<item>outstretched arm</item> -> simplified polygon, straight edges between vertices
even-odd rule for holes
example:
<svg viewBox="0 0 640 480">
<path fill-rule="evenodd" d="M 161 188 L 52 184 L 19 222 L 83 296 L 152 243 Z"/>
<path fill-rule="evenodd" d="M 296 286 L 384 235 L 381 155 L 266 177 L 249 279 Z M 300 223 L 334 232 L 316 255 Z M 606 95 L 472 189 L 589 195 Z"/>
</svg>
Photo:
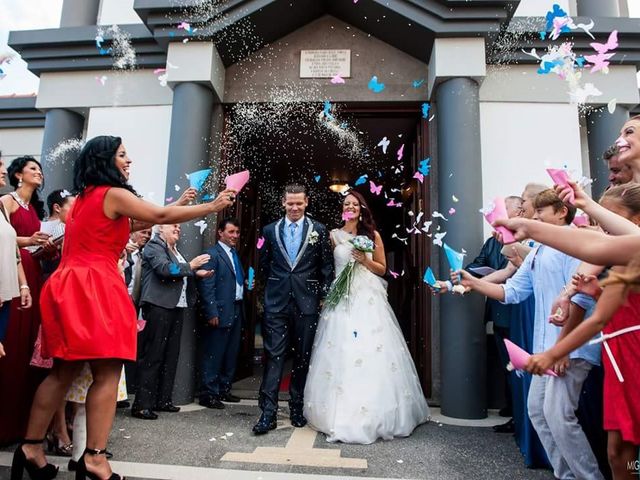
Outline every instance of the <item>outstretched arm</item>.
<svg viewBox="0 0 640 480">
<path fill-rule="evenodd" d="M 613 236 L 591 230 L 567 228 L 527 219 L 514 218 L 505 220 L 499 220 L 494 223 L 495 226 L 504 226 L 515 232 L 517 239 L 533 238 L 535 240 L 583 261 L 597 265 L 626 265 L 640 249 L 640 234 L 633 235 Z"/>
<path fill-rule="evenodd" d="M 165 224 L 182 223 L 189 220 L 205 216 L 222 210 L 226 207 L 232 205 L 235 198 L 235 190 L 224 190 L 214 201 L 192 206 L 171 206 L 161 207 L 141 199 L 124 188 L 110 188 L 105 196 L 103 211 L 110 218 L 116 219 L 120 216 L 125 216 L 147 224 Z"/>
<path fill-rule="evenodd" d="M 466 288 L 468 288 L 490 298 L 500 301 L 504 301 L 505 297 L 505 293 L 502 285 L 488 282 L 486 280 L 475 277 L 465 270 L 462 270 L 458 272 L 461 277 L 459 283 Z"/>
<path fill-rule="evenodd" d="M 596 306 L 594 313 L 586 320 L 576 327 L 573 331 L 547 351 L 543 353 L 531 356 L 525 368 L 528 371 L 535 374 L 542 374 L 548 368 L 561 358 L 567 355 L 587 342 L 597 333 L 602 330 L 625 299 L 623 294 L 625 286 L 624 284 L 613 284 L 606 287 Z"/>
<path fill-rule="evenodd" d="M 588 214 L 590 218 L 594 219 L 603 229 L 613 235 L 640 234 L 640 228 L 629 220 L 609 210 L 587 195 L 581 187 L 574 182 L 570 181 L 568 187 L 564 187 L 556 186 L 555 189 L 559 196 L 563 201 L 568 202 L 569 196 L 573 191 L 575 202 L 575 206 L 581 209 Z"/>
</svg>

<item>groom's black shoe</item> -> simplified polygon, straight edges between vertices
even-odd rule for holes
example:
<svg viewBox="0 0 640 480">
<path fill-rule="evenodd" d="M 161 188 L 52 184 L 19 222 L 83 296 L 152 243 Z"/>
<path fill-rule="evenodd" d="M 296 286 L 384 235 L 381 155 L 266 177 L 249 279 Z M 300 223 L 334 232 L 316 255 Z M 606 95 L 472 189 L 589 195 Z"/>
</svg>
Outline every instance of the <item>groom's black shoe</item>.
<svg viewBox="0 0 640 480">
<path fill-rule="evenodd" d="M 272 430 L 276 429 L 277 423 L 275 416 L 273 416 L 263 413 L 258 421 L 253 428 L 254 435 L 260 435 L 265 434 Z"/>
<path fill-rule="evenodd" d="M 290 412 L 290 420 L 293 427 L 299 428 L 303 427 L 307 424 L 307 420 L 304 416 L 301 410 L 296 409 L 292 409 Z"/>
</svg>

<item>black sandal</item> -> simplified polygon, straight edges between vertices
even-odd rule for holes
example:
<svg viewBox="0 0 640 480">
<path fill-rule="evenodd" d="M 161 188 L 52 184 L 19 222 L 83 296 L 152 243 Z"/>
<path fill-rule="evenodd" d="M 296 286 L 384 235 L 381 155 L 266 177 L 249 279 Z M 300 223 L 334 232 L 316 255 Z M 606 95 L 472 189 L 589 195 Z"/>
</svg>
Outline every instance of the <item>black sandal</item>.
<svg viewBox="0 0 640 480">
<path fill-rule="evenodd" d="M 44 466 L 40 467 L 28 460 L 22 448 L 23 445 L 35 445 L 44 443 L 44 439 L 32 440 L 34 439 L 24 439 L 15 450 L 12 462 L 11 471 L 11 480 L 22 480 L 25 468 L 31 480 L 51 480 L 55 478 L 58 472 L 58 467 L 48 463 Z"/>
<path fill-rule="evenodd" d="M 86 480 L 87 478 L 91 480 L 102 480 L 98 475 L 88 471 L 86 465 L 85 461 L 85 457 L 87 454 L 94 455 L 104 455 L 106 456 L 109 452 L 105 449 L 94 449 L 86 448 L 82 456 L 77 464 L 75 480 Z M 110 477 L 105 480 L 126 480 L 125 477 L 122 477 L 116 473 L 112 473 Z"/>
</svg>

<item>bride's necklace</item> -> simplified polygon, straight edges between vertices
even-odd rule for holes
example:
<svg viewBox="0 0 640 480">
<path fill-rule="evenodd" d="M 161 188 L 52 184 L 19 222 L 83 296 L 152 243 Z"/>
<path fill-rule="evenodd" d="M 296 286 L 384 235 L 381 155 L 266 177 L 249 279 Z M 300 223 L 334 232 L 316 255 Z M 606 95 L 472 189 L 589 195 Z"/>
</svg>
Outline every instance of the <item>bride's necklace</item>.
<svg viewBox="0 0 640 480">
<path fill-rule="evenodd" d="M 29 204 L 24 201 L 19 195 L 16 191 L 10 193 L 16 201 L 23 209 L 28 210 L 29 210 Z"/>
</svg>

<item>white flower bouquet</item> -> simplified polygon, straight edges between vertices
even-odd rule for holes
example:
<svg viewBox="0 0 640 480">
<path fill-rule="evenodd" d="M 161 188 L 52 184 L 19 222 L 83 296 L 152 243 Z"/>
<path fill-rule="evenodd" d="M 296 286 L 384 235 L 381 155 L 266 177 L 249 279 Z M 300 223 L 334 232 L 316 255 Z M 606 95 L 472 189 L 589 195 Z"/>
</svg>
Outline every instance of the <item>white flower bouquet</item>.
<svg viewBox="0 0 640 480">
<path fill-rule="evenodd" d="M 352 258 L 341 272 L 332 285 L 330 290 L 326 298 L 325 303 L 329 308 L 335 308 L 343 298 L 348 298 L 349 293 L 356 261 Z M 350 242 L 355 249 L 365 253 L 369 253 L 374 251 L 375 245 L 373 241 L 368 237 L 364 235 L 359 235 L 350 240 Z"/>
</svg>

